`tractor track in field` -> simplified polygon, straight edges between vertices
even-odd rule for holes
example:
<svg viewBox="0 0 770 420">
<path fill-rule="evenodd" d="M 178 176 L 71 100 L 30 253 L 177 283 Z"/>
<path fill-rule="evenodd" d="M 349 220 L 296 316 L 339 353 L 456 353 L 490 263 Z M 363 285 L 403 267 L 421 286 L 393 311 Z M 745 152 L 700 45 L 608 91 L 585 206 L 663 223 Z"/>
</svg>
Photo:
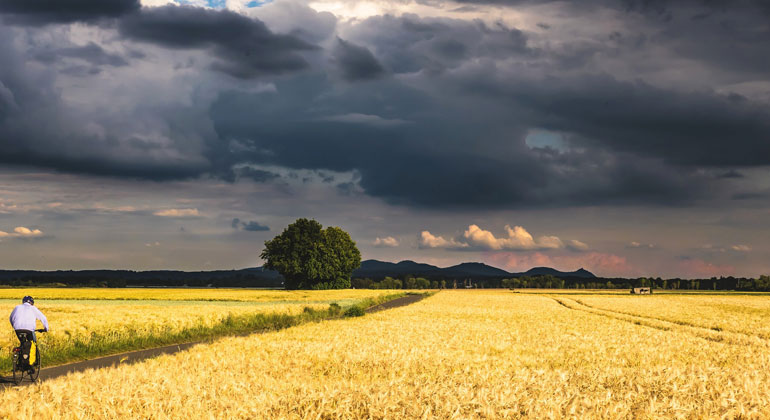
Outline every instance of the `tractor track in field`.
<svg viewBox="0 0 770 420">
<path fill-rule="evenodd" d="M 724 330 L 717 327 L 709 327 L 690 322 L 678 320 L 670 320 L 663 317 L 659 317 L 646 315 L 641 315 L 629 312 L 602 308 L 588 304 L 578 299 L 571 299 L 578 304 L 594 310 L 603 311 L 612 313 L 655 321 L 678 325 L 711 332 L 721 332 L 729 334 L 735 334 L 751 338 L 757 338 L 763 340 L 770 340 L 770 337 L 764 334 L 753 334 L 745 332 L 733 330 Z"/>
<path fill-rule="evenodd" d="M 766 338 L 755 335 L 733 331 L 720 331 L 710 328 L 684 322 L 676 322 L 654 317 L 649 317 L 594 307 L 583 303 L 576 299 L 560 298 L 548 296 L 562 306 L 566 308 L 635 324 L 664 331 L 680 331 L 708 341 L 736 345 L 757 345 L 770 348 L 770 341 Z"/>
<path fill-rule="evenodd" d="M 119 365 L 136 363 L 153 357 L 180 352 L 199 344 L 206 344 L 227 336 L 222 336 L 214 339 L 203 340 L 132 351 L 81 361 L 41 369 L 39 375 L 38 382 L 59 377 L 75 372 L 79 372 L 89 369 L 96 369 Z M 408 294 L 408 295 L 369 307 L 364 312 L 372 313 L 409 305 L 417 302 L 428 296 L 428 294 Z M 0 380 L 0 388 L 5 389 L 15 385 L 12 377 L 2 376 Z M 245 336 L 253 334 L 260 334 L 276 330 L 265 330 L 252 333 L 235 334 L 230 336 Z M 29 385 L 34 384 L 25 377 L 21 385 Z"/>
</svg>

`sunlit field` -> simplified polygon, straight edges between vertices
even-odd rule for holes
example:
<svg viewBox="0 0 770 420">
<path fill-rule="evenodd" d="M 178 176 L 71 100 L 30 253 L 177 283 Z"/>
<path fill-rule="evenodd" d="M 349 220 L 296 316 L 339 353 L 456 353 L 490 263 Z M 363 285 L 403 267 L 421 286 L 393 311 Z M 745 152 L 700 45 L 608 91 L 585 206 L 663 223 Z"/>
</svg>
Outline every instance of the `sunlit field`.
<svg viewBox="0 0 770 420">
<path fill-rule="evenodd" d="M 48 318 L 51 329 L 49 333 L 37 335 L 40 345 L 45 354 L 44 365 L 72 359 L 80 359 L 122 350 L 152 347 L 156 345 L 188 341 L 229 332 L 246 331 L 250 325 L 256 327 L 271 322 L 292 323 L 293 318 L 277 319 L 277 315 L 295 317 L 306 313 L 308 308 L 320 311 L 327 309 L 332 302 L 344 308 L 370 299 L 375 300 L 394 292 L 378 290 L 299 291 L 283 291 L 179 289 L 32 289 L 14 291 L 14 295 L 32 294 L 36 299 L 36 305 Z M 19 343 L 9 325 L 0 336 L 0 345 L 6 350 Z M 0 303 L 0 312 L 9 313 L 21 300 L 2 299 Z M 8 351 L 0 353 L 0 367 L 7 372 L 10 366 L 10 355 Z M 189 300 L 196 297 L 200 299 L 216 298 L 212 300 Z"/>
<path fill-rule="evenodd" d="M 325 321 L 258 335 L 228 338 L 137 364 L 72 374 L 31 387 L 9 389 L 0 396 L 0 417 L 40 418 L 432 418 L 770 418 L 770 347 L 763 337 L 745 330 L 742 342 L 715 339 L 698 334 L 699 329 L 715 334 L 737 334 L 652 319 L 648 326 L 641 317 L 680 317 L 691 307 L 723 304 L 722 300 L 675 300 L 677 306 L 651 296 L 592 296 L 591 306 L 613 307 L 622 302 L 643 316 L 632 316 L 586 306 L 568 297 L 512 293 L 508 291 L 454 291 L 448 290 L 414 304 L 357 318 Z M 763 308 L 768 297 L 758 296 L 734 300 L 752 308 Z"/>
<path fill-rule="evenodd" d="M 21 298 L 26 295 L 32 295 L 38 303 L 51 299 L 88 300 L 180 300 L 203 301 L 294 302 L 318 301 L 322 302 L 343 299 L 359 299 L 363 297 L 370 297 L 390 293 L 386 290 L 356 290 L 352 289 L 334 290 L 278 290 L 215 288 L 31 288 L 27 289 L 19 288 L 0 288 L 0 299 L 15 299 L 21 302 Z"/>
<path fill-rule="evenodd" d="M 770 296 L 764 297 L 745 295 L 732 296 L 728 295 L 676 295 L 656 294 L 649 296 L 640 296 L 636 298 L 600 296 L 575 296 L 573 300 L 581 304 L 606 311 L 673 322 L 678 324 L 704 328 L 716 331 L 735 332 L 750 336 L 756 336 L 770 340 Z"/>
</svg>

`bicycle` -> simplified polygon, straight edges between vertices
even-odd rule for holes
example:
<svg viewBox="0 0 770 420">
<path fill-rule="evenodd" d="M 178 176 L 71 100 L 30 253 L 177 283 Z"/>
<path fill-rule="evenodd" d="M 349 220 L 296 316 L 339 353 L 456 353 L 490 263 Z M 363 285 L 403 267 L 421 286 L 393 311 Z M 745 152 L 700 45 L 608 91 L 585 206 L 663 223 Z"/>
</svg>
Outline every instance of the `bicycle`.
<svg viewBox="0 0 770 420">
<path fill-rule="evenodd" d="M 40 371 L 41 361 L 39 346 L 36 345 L 35 354 L 35 362 L 30 366 L 27 361 L 22 357 L 22 352 L 21 345 L 25 342 L 31 339 L 26 332 L 19 333 L 20 345 L 12 349 L 12 359 L 13 379 L 15 384 L 18 385 L 23 381 L 25 373 L 29 377 L 30 381 L 34 382 L 38 379 Z M 43 329 L 37 329 L 34 331 L 41 333 L 47 332 Z"/>
</svg>

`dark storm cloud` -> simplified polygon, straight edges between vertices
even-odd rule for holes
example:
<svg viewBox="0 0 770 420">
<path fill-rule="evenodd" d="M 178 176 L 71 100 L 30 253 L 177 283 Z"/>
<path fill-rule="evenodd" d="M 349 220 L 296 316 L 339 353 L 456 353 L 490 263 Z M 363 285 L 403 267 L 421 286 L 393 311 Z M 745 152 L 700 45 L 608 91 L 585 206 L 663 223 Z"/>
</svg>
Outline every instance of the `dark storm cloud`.
<svg viewBox="0 0 770 420">
<path fill-rule="evenodd" d="M 140 9 L 140 0 L 0 0 L 0 13 L 4 15 L 6 23 L 35 25 L 53 23 L 90 22 L 103 18 L 115 18 Z"/>
<path fill-rule="evenodd" d="M 46 78 L 51 72 L 32 72 L 28 70 L 25 56 L 14 48 L 14 34 L 10 28 L 0 27 L 0 98 L 0 146 L 4 152 L 0 156 L 0 162 L 7 165 L 25 165 L 49 168 L 66 172 L 162 180 L 183 178 L 198 175 L 210 169 L 210 164 L 197 157 L 174 151 L 176 158 L 167 159 L 162 156 L 171 148 L 184 151 L 196 147 L 195 143 L 212 139 L 207 133 L 206 120 L 192 110 L 184 107 L 159 109 L 142 108 L 114 117 L 109 115 L 81 114 L 69 107 L 62 99 L 60 90 L 55 86 L 54 79 Z M 156 143 L 140 136 L 132 122 L 142 119 L 147 126 L 147 116 L 153 116 L 166 131 L 168 143 Z M 110 58 L 93 58 L 95 49 L 80 49 L 74 48 L 64 53 L 97 61 Z"/>
<path fill-rule="evenodd" d="M 250 231 L 251 232 L 268 231 L 270 230 L 268 226 L 262 225 L 255 221 L 250 221 L 248 222 L 242 221 L 238 218 L 234 218 L 231 223 L 232 228 L 238 230 Z"/>
<path fill-rule="evenodd" d="M 305 69 L 309 64 L 298 52 L 316 49 L 316 47 L 293 36 L 275 34 L 268 29 L 263 22 L 226 10 L 214 10 L 195 7 L 170 5 L 161 7 L 145 8 L 138 12 L 124 17 L 119 23 L 119 31 L 124 37 L 177 49 L 209 49 L 219 60 L 212 63 L 212 68 L 238 78 L 250 78 L 267 74 L 276 74 Z"/>
<path fill-rule="evenodd" d="M 71 58 L 81 60 L 95 66 L 102 66 L 102 65 L 119 67 L 120 66 L 128 66 L 128 61 L 119 55 L 106 52 L 103 48 L 92 42 L 90 42 L 83 46 L 70 47 L 55 49 L 48 49 L 42 50 L 34 54 L 34 58 L 45 63 L 53 63 L 64 58 Z"/>
<path fill-rule="evenodd" d="M 410 73 L 422 70 L 437 73 L 456 67 L 473 58 L 528 57 L 538 54 L 538 51 L 529 47 L 527 35 L 518 29 L 508 27 L 500 22 L 492 25 L 479 21 L 466 21 L 441 18 L 423 18 L 407 14 L 399 17 L 388 15 L 368 18 L 350 30 L 351 34 L 368 45 L 374 46 L 374 51 L 384 66 L 396 73 Z"/>
<path fill-rule="evenodd" d="M 108 52 L 100 45 L 90 42 L 82 46 L 74 46 L 65 38 L 61 42 L 33 43 L 24 48 L 23 40 L 12 27 L 0 26 L 0 117 L 0 163 L 43 167 L 65 172 L 158 180 L 181 179 L 208 174 L 234 180 L 231 167 L 233 160 L 226 144 L 220 141 L 212 130 L 208 118 L 193 106 L 170 103 L 162 106 L 139 103 L 117 115 L 109 108 L 86 111 L 62 99 L 62 90 L 56 86 L 56 73 L 87 78 L 99 73 L 106 67 L 127 67 L 130 63 L 121 56 Z M 293 52 L 314 47 L 290 36 L 275 35 L 260 22 L 233 13 L 184 7 L 164 7 L 133 12 L 119 24 L 127 36 L 156 41 L 162 45 L 181 48 L 209 48 L 219 60 L 214 65 L 224 71 L 244 76 L 266 73 L 280 73 L 305 66 L 304 60 Z M 57 65 L 30 72 L 28 64 L 30 60 Z M 255 179 L 269 180 L 271 174 L 254 172 L 243 175 Z M 141 95 L 141 87 L 139 92 L 120 98 L 120 102 L 130 101 Z M 130 48 L 133 58 L 145 55 Z"/>
<path fill-rule="evenodd" d="M 418 91 L 391 80 L 328 95 L 332 88 L 326 78 L 298 79 L 278 86 L 279 95 L 222 95 L 211 109 L 218 134 L 224 138 L 249 139 L 256 149 L 271 151 L 268 155 L 244 157 L 259 162 L 298 168 L 325 168 L 341 171 L 358 171 L 363 191 L 393 203 L 437 207 L 468 206 L 505 207 L 619 204 L 683 205 L 694 202 L 708 194 L 714 180 L 713 172 L 702 172 L 700 168 L 770 165 L 770 128 L 766 106 L 732 95 L 659 88 L 643 81 L 626 82 L 604 73 L 593 74 L 581 71 L 560 75 L 560 69 L 581 69 L 589 60 L 565 58 L 564 54 L 529 47 L 528 36 L 517 28 L 447 19 L 424 19 L 408 15 L 401 17 L 384 16 L 369 18 L 348 31 L 355 39 L 364 41 L 396 73 L 428 71 L 433 75 Z M 567 150 L 533 150 L 523 141 L 533 128 L 563 134 Z M 545 77 L 513 67 L 468 64 L 469 59 L 494 59 L 515 57 L 547 73 Z M 324 112 L 340 115 L 363 114 L 375 118 L 405 121 L 408 125 L 373 126 L 360 117 L 357 124 L 317 113 Z M 636 41 L 622 45 L 626 48 L 645 47 Z M 585 54 L 594 54 L 605 46 L 598 44 Z M 353 185 L 343 184 L 344 191 L 353 191 Z"/>
<path fill-rule="evenodd" d="M 690 5 L 694 5 L 706 7 L 712 10 L 721 10 L 733 5 L 739 5 L 751 6 L 768 9 L 762 0 L 736 0 L 729 3 L 710 0 L 585 0 L 564 6 L 575 8 L 573 10 L 577 10 L 589 6 L 593 7 L 598 6 L 613 8 L 628 11 L 637 11 L 661 14 L 669 11 L 672 6 Z M 459 3 L 484 4 L 492 4 L 516 7 L 514 6 L 539 5 L 553 3 L 563 3 L 563 0 L 454 0 Z"/>
<path fill-rule="evenodd" d="M 280 178 L 280 175 L 269 171 L 247 167 L 244 167 L 233 170 L 233 174 L 239 178 L 248 178 L 256 182 L 261 182 L 259 183 L 268 182 Z"/>
<path fill-rule="evenodd" d="M 717 178 L 724 179 L 738 179 L 745 178 L 745 175 L 735 170 L 730 170 L 728 171 L 717 175 Z"/>
<path fill-rule="evenodd" d="M 242 225 L 242 229 L 246 231 L 268 231 L 270 230 L 268 226 L 262 225 L 257 222 L 253 221 L 248 221 L 250 222 L 244 222 Z"/>
<path fill-rule="evenodd" d="M 732 194 L 731 199 L 734 200 L 750 200 L 767 198 L 769 195 L 768 193 L 756 192 L 740 192 Z"/>
<path fill-rule="evenodd" d="M 766 52 L 766 41 L 770 36 L 770 27 L 766 24 L 770 14 L 770 2 L 762 0 L 739 0 L 727 2 L 708 0 L 590 0 L 570 3 L 554 0 L 459 0 L 460 3 L 487 4 L 512 7 L 541 5 L 550 3 L 577 18 L 586 17 L 590 21 L 599 9 L 613 10 L 626 14 L 629 22 L 638 16 L 642 17 L 646 31 L 652 35 L 650 41 L 658 45 L 665 45 L 681 56 L 705 62 L 714 67 L 757 74 L 767 74 L 770 70 L 770 56 Z M 634 31 L 633 27 L 628 27 L 627 31 Z"/>
<path fill-rule="evenodd" d="M 625 204 L 652 202 L 660 204 L 683 204 L 701 193 L 705 177 L 692 170 L 671 168 L 654 159 L 636 157 L 632 155 L 588 152 L 535 152 L 522 144 L 527 129 L 510 125 L 499 133 L 501 123 L 489 108 L 470 110 L 436 105 L 423 93 L 406 87 L 393 80 L 384 80 L 330 97 L 323 88 L 328 81 L 322 78 L 292 81 L 278 86 L 279 94 L 251 95 L 232 93 L 221 96 L 211 110 L 217 131 L 222 138 L 248 139 L 255 150 L 270 150 L 267 154 L 240 154 L 241 158 L 261 163 L 298 168 L 323 168 L 339 171 L 357 171 L 361 176 L 360 185 L 366 193 L 397 204 L 451 207 L 516 207 L 606 203 Z M 319 109 L 331 109 L 341 112 L 356 110 L 387 117 L 391 109 L 399 110 L 399 117 L 411 123 L 405 125 L 379 126 L 362 123 L 340 123 L 320 119 L 315 113 Z M 355 191 L 355 183 L 339 184 L 340 191 L 349 194 Z M 376 102 L 359 101 L 359 96 L 380 99 Z M 489 147 L 489 153 L 478 153 Z M 314 104 L 310 108 L 299 104 Z"/>
<path fill-rule="evenodd" d="M 754 166 L 770 166 L 770 117 L 767 104 L 740 95 L 645 81 L 642 70 L 665 71 L 667 63 L 652 51 L 664 50 L 681 57 L 699 57 L 699 64 L 729 72 L 730 83 L 761 80 L 762 59 L 729 65 L 709 64 L 733 53 L 719 48 L 699 54 L 694 47 L 686 25 L 712 25 L 710 16 L 687 20 L 683 27 L 665 30 L 667 13 L 678 23 L 683 7 L 628 4 L 622 10 L 635 13 L 634 24 L 653 31 L 641 34 L 629 24 L 628 32 L 603 34 L 590 42 L 568 40 L 551 44 L 530 33 L 503 24 L 440 18 L 377 16 L 348 24 L 342 40 L 331 38 L 325 51 L 295 36 L 276 34 L 260 21 L 228 11 L 176 6 L 141 9 L 122 16 L 116 26 L 122 42 L 141 41 L 165 48 L 202 50 L 216 61 L 211 67 L 238 78 L 261 78 L 247 91 L 213 89 L 214 103 L 157 107 L 142 103 L 140 95 L 129 112 L 112 115 L 73 114 L 49 73 L 31 75 L 26 71 L 29 58 L 58 64 L 53 71 L 90 77 L 90 72 L 117 72 L 134 63 L 95 44 L 31 49 L 27 55 L 14 49 L 11 30 L 0 28 L 0 69 L 0 162 L 45 167 L 70 172 L 161 180 L 211 176 L 234 182 L 245 179 L 266 183 L 281 178 L 269 168 L 308 170 L 326 183 L 351 196 L 366 194 L 399 204 L 440 208 L 502 208 L 589 205 L 689 205 L 711 197 L 746 198 L 727 188 L 753 192 L 749 177 L 719 176 Z M 760 50 L 757 37 L 744 37 L 742 30 L 722 32 L 725 46 L 732 42 L 750 52 Z M 196 63 L 208 61 L 203 53 L 183 71 L 211 87 L 230 79 L 217 74 L 195 72 Z M 640 70 L 639 77 L 612 74 L 601 60 L 610 56 Z M 233 228 L 247 230 L 267 228 L 257 223 L 233 220 Z M 542 132 L 554 143 L 527 143 L 533 132 Z M 753 17 L 728 10 L 729 18 L 749 22 Z M 324 55 L 310 66 L 303 53 Z M 352 178 L 323 176 L 328 172 L 353 174 Z M 585 7 L 610 7 L 596 0 Z M 561 32 L 561 22 L 545 35 Z M 302 171 L 288 171 L 299 182 Z"/>
<path fill-rule="evenodd" d="M 355 81 L 373 79 L 381 76 L 385 73 L 384 69 L 371 52 L 365 47 L 353 44 L 337 37 L 337 43 L 333 55 L 343 78 L 349 81 Z"/>
<path fill-rule="evenodd" d="M 512 75 L 492 80 L 497 76 L 481 68 L 454 81 L 465 87 L 467 93 L 488 98 L 496 96 L 510 105 L 518 106 L 523 117 L 536 127 L 576 134 L 575 143 L 662 158 L 674 164 L 716 166 L 750 166 L 770 164 L 770 113 L 767 106 L 741 101 L 713 93 L 685 93 L 657 88 L 643 82 L 621 82 L 607 75 L 521 80 Z M 727 141 L 731 147 L 724 147 Z"/>
</svg>

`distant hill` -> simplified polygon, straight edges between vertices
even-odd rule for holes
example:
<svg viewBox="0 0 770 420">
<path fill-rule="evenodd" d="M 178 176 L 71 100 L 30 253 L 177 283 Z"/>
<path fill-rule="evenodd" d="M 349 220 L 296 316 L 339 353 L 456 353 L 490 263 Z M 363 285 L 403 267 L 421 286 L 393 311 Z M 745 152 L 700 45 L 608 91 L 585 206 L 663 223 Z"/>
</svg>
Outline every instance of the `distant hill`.
<svg viewBox="0 0 770 420">
<path fill-rule="evenodd" d="M 358 277 L 383 278 L 387 276 L 395 277 L 404 275 L 427 276 L 437 274 L 441 269 L 432 265 L 407 260 L 396 263 L 386 262 L 375 260 L 364 260 L 358 269 L 353 272 L 353 277 Z"/>
<path fill-rule="evenodd" d="M 510 276 L 510 273 L 498 268 L 481 263 L 461 263 L 461 264 L 441 269 L 442 274 L 448 277 L 506 277 Z"/>
<path fill-rule="evenodd" d="M 237 270 L 226 270 L 193 272 L 169 270 L 139 271 L 125 270 L 88 270 L 74 271 L 70 270 L 50 271 L 18 270 L 0 270 L 0 285 L 22 286 L 26 285 L 61 284 L 67 286 L 106 286 L 113 287 L 134 286 L 247 287 L 283 287 L 283 277 L 275 271 L 259 267 Z M 424 277 L 432 280 L 451 279 L 463 280 L 468 279 L 476 280 L 497 279 L 526 276 L 551 275 L 563 278 L 596 278 L 593 274 L 583 269 L 572 272 L 563 272 L 547 267 L 536 267 L 524 273 L 513 273 L 481 263 L 470 262 L 444 268 L 408 260 L 395 263 L 372 260 L 362 261 L 361 267 L 353 272 L 353 277 L 380 280 L 388 276 L 402 278 L 407 276 Z"/>
<path fill-rule="evenodd" d="M 596 278 L 594 274 L 582 268 L 573 272 L 564 272 L 546 267 L 537 267 L 522 273 L 513 273 L 481 263 L 471 262 L 444 268 L 422 263 L 417 263 L 413 261 L 402 261 L 398 263 L 385 262 L 376 260 L 367 260 L 362 262 L 361 267 L 353 272 L 353 277 L 362 278 L 381 279 L 387 276 L 398 277 L 409 275 L 431 278 L 457 279 L 476 278 L 499 278 L 529 276 L 550 275 L 561 277 Z"/>
</svg>

